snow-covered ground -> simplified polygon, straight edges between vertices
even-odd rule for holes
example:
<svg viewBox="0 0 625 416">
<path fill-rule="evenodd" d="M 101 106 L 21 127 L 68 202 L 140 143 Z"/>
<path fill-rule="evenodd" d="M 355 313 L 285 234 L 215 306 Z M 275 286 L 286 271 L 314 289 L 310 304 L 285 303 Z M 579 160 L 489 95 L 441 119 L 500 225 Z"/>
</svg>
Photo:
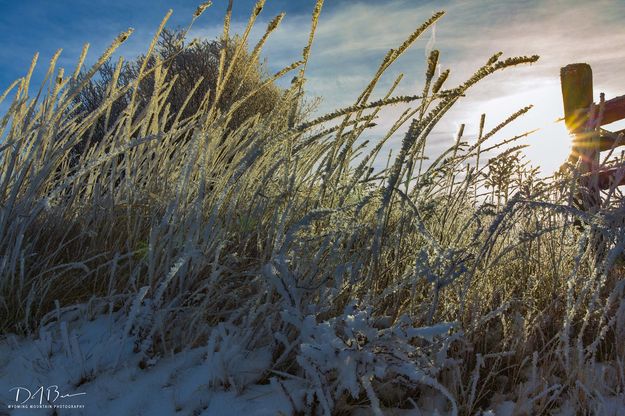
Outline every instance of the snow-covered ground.
<svg viewBox="0 0 625 416">
<path fill-rule="evenodd" d="M 90 321 L 79 318 L 71 322 L 53 323 L 42 329 L 37 337 L 25 339 L 10 336 L 0 342 L 0 414 L 20 414 L 52 415 L 56 406 L 57 415 L 259 415 L 292 414 L 292 409 L 287 397 L 281 393 L 278 385 L 252 383 L 265 368 L 270 358 L 266 352 L 247 353 L 231 349 L 218 357 L 208 352 L 207 348 L 195 348 L 158 361 L 155 365 L 140 369 L 140 355 L 133 353 L 133 341 L 124 335 L 124 326 L 119 316 L 103 315 Z M 228 389 L 211 386 L 223 365 L 229 365 L 229 371 L 237 370 L 237 377 L 231 379 Z M 14 408 L 20 405 L 28 408 Z"/>
<path fill-rule="evenodd" d="M 196 416 L 231 415 L 290 415 L 302 409 L 306 387 L 303 380 L 293 377 L 260 384 L 261 375 L 271 364 L 271 353 L 267 350 L 247 351 L 235 341 L 216 349 L 209 341 L 206 345 L 142 364 L 142 354 L 134 352 L 134 340 L 129 331 L 128 319 L 123 312 L 86 316 L 83 309 L 78 308 L 64 314 L 42 328 L 36 336 L 22 338 L 11 335 L 0 340 L 0 415 L 192 415 Z M 445 397 L 434 393 L 418 398 L 413 409 L 384 409 L 384 415 L 451 415 Z M 492 408 L 476 415 L 487 416 L 509 416 L 527 414 L 527 404 L 501 400 L 493 403 Z M 625 397 L 604 398 L 600 413 L 607 416 L 625 415 Z M 562 416 L 575 414 L 574 406 L 565 405 L 553 413 Z M 353 408 L 354 416 L 367 416 L 375 414 L 370 408 Z"/>
<path fill-rule="evenodd" d="M 302 408 L 305 388 L 301 381 L 294 378 L 262 384 L 257 382 L 264 370 L 270 366 L 271 355 L 268 350 L 247 351 L 235 343 L 215 350 L 210 344 L 158 359 L 146 366 L 141 364 L 142 356 L 134 351 L 134 339 L 130 334 L 127 315 L 122 312 L 92 316 L 85 315 L 84 308 L 77 308 L 64 313 L 42 328 L 37 335 L 30 337 L 19 337 L 11 335 L 0 340 L 0 415 L 179 415 L 210 416 L 217 415 L 289 415 Z M 433 397 L 420 401 L 420 408 L 430 414 L 447 414 L 435 408 L 445 406 L 445 399 Z M 390 415 L 421 415 L 421 411 L 390 409 L 384 413 Z M 366 416 L 374 414 L 365 406 L 355 411 L 355 415 Z M 299 398 L 293 392 L 301 391 Z"/>
</svg>

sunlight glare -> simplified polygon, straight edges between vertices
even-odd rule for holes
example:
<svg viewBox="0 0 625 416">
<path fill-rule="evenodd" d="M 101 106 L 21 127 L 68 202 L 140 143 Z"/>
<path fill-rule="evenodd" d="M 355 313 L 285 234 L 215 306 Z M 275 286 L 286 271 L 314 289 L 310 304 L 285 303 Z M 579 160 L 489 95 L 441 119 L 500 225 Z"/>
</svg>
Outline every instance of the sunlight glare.
<svg viewBox="0 0 625 416">
<path fill-rule="evenodd" d="M 537 131 L 526 138 L 520 140 L 515 144 L 529 144 L 529 147 L 523 150 L 531 165 L 540 167 L 542 175 L 549 176 L 565 162 L 571 150 L 571 138 L 565 126 L 563 121 L 556 121 L 563 116 L 561 93 L 559 82 L 548 82 L 537 80 L 536 86 L 521 93 L 506 96 L 484 102 L 479 108 L 480 113 L 486 113 L 486 132 L 523 107 L 532 104 L 533 108 L 527 113 L 516 120 L 499 133 L 499 137 L 503 139 L 537 129 Z"/>
</svg>

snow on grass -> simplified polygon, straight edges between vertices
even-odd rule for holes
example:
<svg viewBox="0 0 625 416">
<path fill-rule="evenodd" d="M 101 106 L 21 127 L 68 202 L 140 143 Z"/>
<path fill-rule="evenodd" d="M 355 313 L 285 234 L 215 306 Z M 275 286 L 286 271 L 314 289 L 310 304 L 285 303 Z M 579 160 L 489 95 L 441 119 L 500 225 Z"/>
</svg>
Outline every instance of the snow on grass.
<svg viewBox="0 0 625 416">
<path fill-rule="evenodd" d="M 261 377 L 271 366 L 271 352 L 267 347 L 248 352 L 235 329 L 222 324 L 213 329 L 211 338 L 204 346 L 188 349 L 168 357 L 156 357 L 145 365 L 145 357 L 135 349 L 136 337 L 127 335 L 128 319 L 124 311 L 89 317 L 81 314 L 82 308 L 75 308 L 42 327 L 37 335 L 26 338 L 9 335 L 0 340 L 0 415 L 54 415 L 51 405 L 64 406 L 56 409 L 58 415 L 188 415 L 199 416 L 228 415 L 288 415 L 303 411 L 316 415 L 309 397 L 321 386 L 313 386 L 307 379 L 272 377 L 268 383 L 259 384 Z M 407 409 L 376 407 L 366 403 L 351 406 L 353 416 L 384 415 L 400 416 L 417 415 L 455 415 L 445 391 L 434 385 L 422 389 L 420 394 L 409 400 L 413 407 Z M 532 408 L 531 401 L 514 402 L 501 397 L 493 399 L 489 409 L 474 414 L 485 416 L 510 416 L 525 414 Z M 623 393 L 586 404 L 597 414 L 612 416 L 625 414 L 625 397 Z M 336 364 L 340 377 L 338 383 L 349 384 L 352 355 L 343 356 L 344 365 Z M 552 413 L 562 416 L 575 413 L 581 404 L 567 401 Z M 418 328 L 419 336 L 439 335 L 445 325 L 438 325 L 430 331 Z M 347 318 L 354 329 L 365 324 L 358 321 L 362 313 Z M 18 403 L 28 408 L 10 408 Z M 313 344 L 304 344 L 302 353 L 306 356 L 305 349 Z M 320 343 L 316 349 L 318 354 L 323 349 Z M 21 389 L 16 403 L 17 387 Z M 331 341 L 326 348 L 333 349 Z M 354 387 L 356 396 L 360 388 Z"/>
<path fill-rule="evenodd" d="M 219 352 L 210 354 L 207 346 L 191 349 L 160 360 L 152 367 L 140 368 L 141 355 L 133 352 L 133 341 L 123 337 L 125 324 L 120 314 L 98 316 L 92 320 L 79 319 L 72 322 L 63 321 L 47 325 L 37 337 L 26 339 L 9 336 L 0 342 L 0 414 L 53 414 L 53 409 L 9 409 L 8 405 L 15 405 L 16 386 L 29 389 L 35 396 L 25 402 L 27 406 L 38 406 L 41 398 L 35 392 L 39 386 L 44 386 L 42 404 L 46 406 L 47 392 L 50 388 L 50 400 L 54 400 L 57 390 L 61 395 L 70 394 L 77 396 L 55 399 L 54 405 L 76 405 L 85 407 L 76 409 L 57 409 L 58 414 L 87 415 L 225 415 L 232 414 L 261 415 L 292 414 L 292 409 L 287 397 L 270 384 L 262 385 L 248 384 L 257 380 L 269 363 L 270 356 L 266 350 L 247 352 L 242 346 L 234 344 Z M 27 399 L 28 393 L 21 389 L 19 401 Z M 69 345 L 65 341 L 63 328 L 67 328 Z M 232 384 L 215 383 L 228 378 Z"/>
</svg>

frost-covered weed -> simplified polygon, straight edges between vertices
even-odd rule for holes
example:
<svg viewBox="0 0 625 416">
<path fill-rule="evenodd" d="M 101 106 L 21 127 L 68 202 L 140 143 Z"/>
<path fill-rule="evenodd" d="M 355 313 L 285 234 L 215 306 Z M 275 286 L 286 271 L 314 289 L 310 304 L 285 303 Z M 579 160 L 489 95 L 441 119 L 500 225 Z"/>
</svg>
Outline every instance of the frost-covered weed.
<svg viewBox="0 0 625 416">
<path fill-rule="evenodd" d="M 437 390 L 449 399 L 452 414 L 457 414 L 457 406 L 453 397 L 437 380 L 437 375 L 445 357 L 441 342 L 435 342 L 434 338 L 446 337 L 452 325 L 440 324 L 434 327 L 414 328 L 408 316 L 401 317 L 396 325 L 381 329 L 376 327 L 369 308 L 362 310 L 350 304 L 342 315 L 320 323 L 315 322 L 315 317 L 309 315 L 299 324 L 301 341 L 296 359 L 310 385 L 306 398 L 306 405 L 311 406 L 318 401 L 325 414 L 330 414 L 337 402 L 343 401 L 347 394 L 354 400 L 367 396 L 375 413 L 381 415 L 380 400 L 375 391 L 380 389 L 393 392 L 397 401 L 407 400 L 410 393 L 425 385 Z M 416 337 L 427 342 L 414 342 Z"/>
</svg>

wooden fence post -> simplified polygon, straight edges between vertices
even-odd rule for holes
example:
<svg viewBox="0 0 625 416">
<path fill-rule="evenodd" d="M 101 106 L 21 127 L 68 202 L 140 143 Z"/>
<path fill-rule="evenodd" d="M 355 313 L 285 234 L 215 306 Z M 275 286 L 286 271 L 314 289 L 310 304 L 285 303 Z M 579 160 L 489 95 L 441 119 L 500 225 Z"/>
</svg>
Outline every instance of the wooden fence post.
<svg viewBox="0 0 625 416">
<path fill-rule="evenodd" d="M 574 135 L 573 142 L 573 156 L 581 158 L 582 193 L 583 209 L 594 213 L 600 204 L 600 195 L 597 172 L 599 159 L 599 150 L 597 146 L 597 141 L 593 139 L 594 131 L 587 131 L 587 126 L 589 115 L 589 109 L 593 103 L 593 87 L 592 70 L 589 64 L 582 63 L 575 63 L 561 68 L 560 75 L 566 128 Z"/>
</svg>

